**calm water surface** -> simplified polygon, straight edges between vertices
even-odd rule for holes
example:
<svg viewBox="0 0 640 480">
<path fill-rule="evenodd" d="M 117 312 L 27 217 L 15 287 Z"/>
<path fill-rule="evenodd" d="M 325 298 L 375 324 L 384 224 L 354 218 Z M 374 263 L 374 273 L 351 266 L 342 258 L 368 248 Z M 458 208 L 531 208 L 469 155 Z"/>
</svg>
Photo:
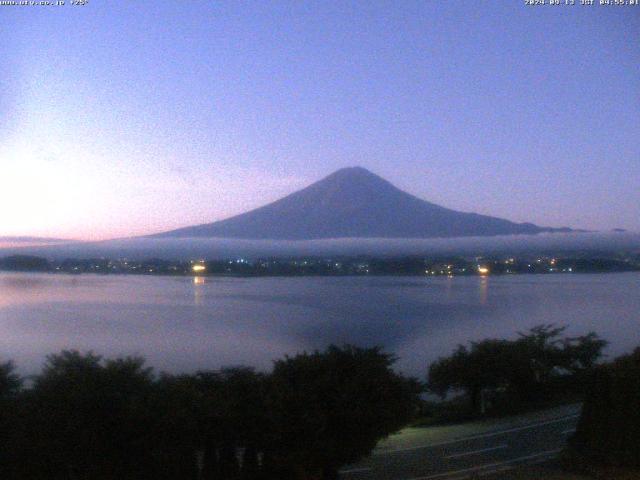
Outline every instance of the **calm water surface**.
<svg viewBox="0 0 640 480">
<path fill-rule="evenodd" d="M 414 278 L 401 277 L 283 278 L 187 278 L 179 277 L 68 275 L 0 273 L 0 360 L 13 359 L 24 374 L 38 371 L 46 355 L 67 348 L 94 351 L 108 356 L 137 354 L 145 356 L 153 367 L 174 372 L 243 364 L 266 369 L 283 354 L 323 347 L 331 343 L 351 343 L 362 346 L 380 345 L 399 356 L 398 369 L 421 377 L 432 360 L 451 351 L 459 343 L 487 337 L 513 337 L 515 332 L 543 323 L 569 324 L 568 333 L 578 335 L 593 329 L 612 343 L 607 352 L 613 355 L 625 352 L 640 344 L 640 273 L 594 275 L 529 275 L 502 277 Z"/>
</svg>

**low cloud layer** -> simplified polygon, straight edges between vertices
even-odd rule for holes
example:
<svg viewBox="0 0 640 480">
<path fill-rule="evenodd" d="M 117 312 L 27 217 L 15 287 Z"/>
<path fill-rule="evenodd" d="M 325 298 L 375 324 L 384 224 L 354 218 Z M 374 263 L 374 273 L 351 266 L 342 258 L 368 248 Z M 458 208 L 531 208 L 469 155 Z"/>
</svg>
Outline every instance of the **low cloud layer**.
<svg viewBox="0 0 640 480">
<path fill-rule="evenodd" d="M 512 254 L 532 252 L 539 253 L 560 253 L 564 251 L 603 251 L 607 252 L 640 248 L 640 233 L 620 232 L 616 233 L 557 233 L 551 234 L 429 239 L 336 239 L 305 241 L 285 241 L 189 238 L 173 239 L 152 239 L 146 238 L 114 240 L 97 242 L 60 242 L 53 239 L 39 239 L 40 243 L 16 242 L 11 246 L 2 247 L 0 236 L 0 257 L 16 253 L 38 255 L 54 259 L 99 257 L 141 259 L 156 257 L 165 259 L 222 258 L 236 257 L 299 256 L 371 255 L 382 256 L 413 255 L 488 255 L 503 252 Z"/>
</svg>

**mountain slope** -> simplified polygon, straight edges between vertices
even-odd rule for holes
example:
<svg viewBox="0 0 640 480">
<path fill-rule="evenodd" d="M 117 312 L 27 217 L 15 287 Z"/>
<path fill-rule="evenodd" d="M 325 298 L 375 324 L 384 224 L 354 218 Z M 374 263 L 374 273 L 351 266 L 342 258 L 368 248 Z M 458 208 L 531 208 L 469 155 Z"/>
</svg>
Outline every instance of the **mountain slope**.
<svg viewBox="0 0 640 480">
<path fill-rule="evenodd" d="M 221 221 L 169 231 L 151 236 L 156 238 L 207 237 L 254 239 L 306 240 L 312 239 L 357 237 L 362 238 L 419 238 L 532 234 L 556 230 L 527 223 L 520 224 L 493 217 L 451 210 L 420 199 L 400 190 L 385 180 L 361 167 L 353 167 L 339 170 L 306 188 L 260 208 Z"/>
</svg>

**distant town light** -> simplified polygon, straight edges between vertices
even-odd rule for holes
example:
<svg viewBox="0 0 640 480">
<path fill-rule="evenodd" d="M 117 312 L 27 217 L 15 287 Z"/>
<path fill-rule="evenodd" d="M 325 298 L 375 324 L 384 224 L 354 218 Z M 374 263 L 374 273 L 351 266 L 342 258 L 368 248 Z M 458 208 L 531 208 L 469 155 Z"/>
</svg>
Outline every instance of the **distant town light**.
<svg viewBox="0 0 640 480">
<path fill-rule="evenodd" d="M 196 264 L 192 266 L 192 271 L 195 272 L 202 272 L 206 270 L 206 268 L 204 265 L 200 264 Z"/>
<path fill-rule="evenodd" d="M 481 275 L 485 275 L 489 274 L 489 268 L 485 267 L 478 267 L 478 271 Z"/>
</svg>

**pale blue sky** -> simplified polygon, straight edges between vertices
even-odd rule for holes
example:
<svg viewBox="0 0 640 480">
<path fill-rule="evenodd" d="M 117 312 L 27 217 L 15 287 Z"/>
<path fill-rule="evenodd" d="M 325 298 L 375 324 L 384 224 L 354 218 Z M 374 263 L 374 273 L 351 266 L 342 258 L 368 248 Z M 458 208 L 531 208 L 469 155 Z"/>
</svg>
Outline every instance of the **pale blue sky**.
<svg viewBox="0 0 640 480">
<path fill-rule="evenodd" d="M 640 7 L 570 6 L 526 7 L 523 1 L 284 2 L 192 1 L 119 2 L 90 0 L 86 7 L 0 6 L 0 32 L 5 46 L 0 50 L 0 181 L 0 234 L 96 239 L 148 233 L 221 219 L 276 199 L 345 166 L 362 165 L 411 193 L 447 207 L 547 225 L 593 229 L 626 228 L 640 232 Z"/>
</svg>

